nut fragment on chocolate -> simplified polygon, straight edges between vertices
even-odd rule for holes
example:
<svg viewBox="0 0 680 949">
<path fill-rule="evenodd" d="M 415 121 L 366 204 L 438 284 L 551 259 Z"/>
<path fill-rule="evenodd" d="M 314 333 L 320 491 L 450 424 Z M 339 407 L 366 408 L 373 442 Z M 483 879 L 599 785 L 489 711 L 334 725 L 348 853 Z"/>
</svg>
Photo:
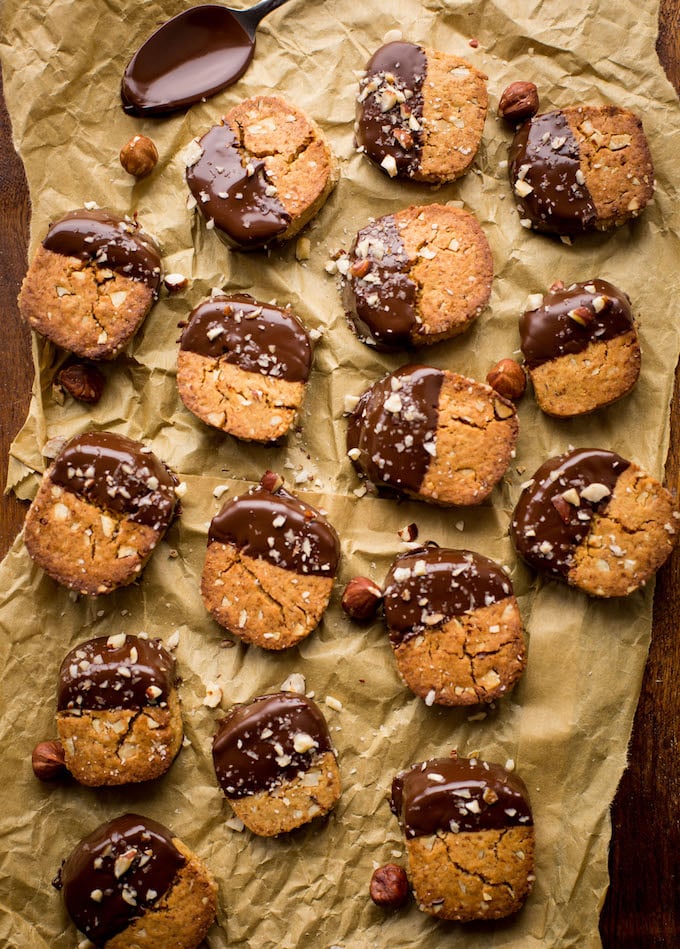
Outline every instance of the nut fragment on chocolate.
<svg viewBox="0 0 680 949">
<path fill-rule="evenodd" d="M 539 106 L 538 88 L 533 82 L 517 81 L 507 86 L 501 96 L 498 107 L 499 115 L 510 123 L 519 123 L 531 118 L 538 112 Z"/>
<path fill-rule="evenodd" d="M 88 404 L 96 404 L 101 399 L 106 381 L 104 376 L 96 366 L 88 363 L 74 363 L 67 364 L 57 375 L 57 383 L 75 399 Z"/>
<path fill-rule="evenodd" d="M 405 905 L 411 895 L 407 876 L 403 867 L 395 864 L 387 864 L 377 868 L 373 873 L 370 883 L 370 897 L 376 905 L 386 909 L 397 909 Z"/>
<path fill-rule="evenodd" d="M 487 381 L 489 385 L 505 398 L 514 401 L 520 400 L 526 390 L 526 376 L 521 366 L 512 359 L 506 358 L 498 362 L 487 374 Z"/>
<path fill-rule="evenodd" d="M 64 749 L 60 741 L 54 740 L 47 740 L 36 745 L 32 753 L 32 765 L 35 776 L 40 780 L 46 782 L 55 780 L 64 776 L 68 773 L 65 764 L 65 756 Z"/>
<path fill-rule="evenodd" d="M 134 135 L 122 148 L 119 156 L 122 167 L 129 174 L 137 178 L 143 178 L 151 174 L 158 161 L 158 151 L 154 142 L 145 135 Z"/>
<path fill-rule="evenodd" d="M 366 577 L 354 577 L 347 585 L 343 593 L 341 604 L 345 613 L 353 619 L 360 620 L 367 620 L 375 616 L 383 598 L 383 593 L 380 587 L 373 581 Z"/>
</svg>

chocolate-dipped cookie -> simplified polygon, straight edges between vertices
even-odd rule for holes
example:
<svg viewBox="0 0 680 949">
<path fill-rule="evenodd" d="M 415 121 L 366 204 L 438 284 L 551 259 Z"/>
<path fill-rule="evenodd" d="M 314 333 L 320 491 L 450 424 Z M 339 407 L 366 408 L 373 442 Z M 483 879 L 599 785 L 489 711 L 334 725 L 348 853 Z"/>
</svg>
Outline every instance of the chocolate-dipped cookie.
<svg viewBox="0 0 680 949">
<path fill-rule="evenodd" d="M 298 643 L 317 626 L 329 600 L 338 566 L 340 551 L 339 539 L 333 527 L 320 512 L 287 492 L 281 479 L 269 471 L 263 478 L 261 484 L 228 501 L 211 521 L 201 585 L 201 594 L 206 607 L 217 622 L 246 642 L 271 650 L 280 650 Z"/>
<path fill-rule="evenodd" d="M 34 330 L 60 347 L 86 358 L 98 360 L 111 359 L 123 349 L 141 324 L 158 296 L 161 277 L 161 259 L 158 244 L 136 222 L 109 211 L 80 209 L 68 213 L 50 227 L 32 262 L 24 279 L 19 297 L 19 312 Z"/>
<path fill-rule="evenodd" d="M 490 702 L 500 697 L 512 688 L 524 670 L 526 659 L 521 617 L 509 578 L 497 564 L 478 553 L 429 546 L 400 555 L 393 563 L 386 577 L 383 604 L 385 619 L 400 675 L 408 687 L 429 704 L 453 706 Z"/>
<path fill-rule="evenodd" d="M 493 262 L 489 245 L 477 220 L 469 212 L 446 205 L 434 204 L 422 207 L 414 206 L 375 220 L 359 231 L 349 254 L 350 263 L 343 287 L 344 304 L 351 327 L 362 342 L 384 350 L 431 344 L 464 332 L 482 311 L 489 299 L 493 273 Z"/>
<path fill-rule="evenodd" d="M 241 439 L 268 442 L 285 435 L 293 425 L 304 396 L 305 386 L 311 370 L 312 350 L 306 330 L 291 310 L 260 302 L 245 293 L 231 296 L 215 296 L 195 307 L 181 337 L 178 364 L 177 382 L 180 395 L 187 408 L 205 422 Z"/>
<path fill-rule="evenodd" d="M 512 517 L 510 533 L 518 553 L 536 570 L 580 588 L 592 596 L 607 597 L 628 595 L 642 586 L 663 564 L 677 543 L 679 513 L 673 497 L 660 483 L 637 465 L 610 451 L 600 449 L 580 448 L 550 459 L 539 468 L 523 490 Z"/>
<path fill-rule="evenodd" d="M 488 386 L 449 371 L 409 364 L 373 384 L 361 397 L 349 420 L 347 435 L 348 454 L 358 472 L 374 484 L 439 505 L 474 505 L 484 501 L 507 468 L 513 455 L 518 429 L 515 407 Z"/>
<path fill-rule="evenodd" d="M 37 494 L 26 516 L 24 538 L 29 555 L 50 577 L 73 590 L 90 595 L 108 593 L 137 579 L 156 545 L 166 532 L 176 513 L 178 479 L 143 443 L 112 432 L 90 432 L 70 440 L 44 475 Z"/>
<path fill-rule="evenodd" d="M 213 744 L 213 758 L 217 779 L 235 813 L 251 831 L 262 836 L 272 836 L 292 830 L 331 811 L 341 794 L 340 774 L 325 718 L 314 702 L 302 695 L 290 692 L 280 692 L 257 697 L 242 705 L 235 706 L 221 723 Z"/>
<path fill-rule="evenodd" d="M 561 283 L 555 284 L 545 295 L 533 294 L 519 324 L 522 354 L 532 382 L 537 403 L 544 412 L 555 417 L 566 418 L 588 413 L 610 404 L 627 394 L 634 386 L 639 376 L 641 355 L 630 298 L 609 282 L 598 278 L 566 287 Z"/>
<path fill-rule="evenodd" d="M 405 836 L 410 880 L 419 909 L 436 917 L 463 922 L 503 918 L 519 910 L 530 892 L 534 877 L 534 827 L 527 789 L 521 778 L 500 765 L 480 760 L 451 757 L 431 759 L 414 765 L 396 776 L 392 785 L 391 806 Z"/>
<path fill-rule="evenodd" d="M 244 250 L 261 248 L 271 243 L 286 241 L 297 233 L 318 213 L 338 180 L 339 168 L 329 144 L 319 126 L 296 107 L 278 96 L 259 96 L 244 101 L 227 112 L 221 124 L 210 129 L 197 143 L 195 153 L 190 155 L 186 175 L 188 185 L 198 208 L 207 222 L 229 246 Z"/>
<path fill-rule="evenodd" d="M 594 230 L 605 230 L 618 226 L 639 215 L 653 197 L 654 171 L 651 157 L 640 119 L 627 110 L 612 106 L 573 106 L 534 116 L 518 128 L 509 151 L 509 176 L 522 223 L 537 230 L 567 237 Z"/>
<path fill-rule="evenodd" d="M 207 933 L 216 915 L 217 901 L 217 885 L 204 863 L 164 826 L 152 819 L 134 814 L 125 814 L 100 826 L 77 845 L 63 863 L 53 885 L 62 891 L 65 906 L 74 924 L 95 946 L 110 949 L 157 949 L 162 946 L 178 949 L 196 949 Z"/>
<path fill-rule="evenodd" d="M 450 182 L 464 174 L 472 163 L 480 143 L 488 106 L 486 76 L 464 59 L 408 42 L 392 42 L 381 47 L 371 58 L 361 81 L 357 104 L 356 142 L 358 148 L 390 176 L 434 183 Z"/>
</svg>

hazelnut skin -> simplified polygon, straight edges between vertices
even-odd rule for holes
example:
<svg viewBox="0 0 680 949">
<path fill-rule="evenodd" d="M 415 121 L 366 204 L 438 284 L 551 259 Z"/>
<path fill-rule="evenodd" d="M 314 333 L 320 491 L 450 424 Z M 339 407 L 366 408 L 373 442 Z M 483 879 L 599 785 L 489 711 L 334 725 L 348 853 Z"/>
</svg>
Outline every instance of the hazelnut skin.
<svg viewBox="0 0 680 949">
<path fill-rule="evenodd" d="M 145 135 L 134 135 L 122 148 L 119 156 L 121 164 L 125 171 L 137 178 L 143 178 L 151 174 L 157 163 L 159 155 L 155 143 Z"/>
<path fill-rule="evenodd" d="M 529 82 L 517 81 L 506 87 L 501 96 L 498 107 L 499 115 L 508 122 L 515 124 L 523 122 L 537 114 L 539 107 L 538 89 L 534 83 Z"/>
<path fill-rule="evenodd" d="M 507 358 L 499 361 L 487 374 L 487 383 L 500 395 L 509 400 L 514 401 L 520 400 L 526 390 L 526 376 L 522 367 L 514 360 Z"/>
<path fill-rule="evenodd" d="M 263 489 L 268 491 L 274 493 L 282 487 L 284 482 L 282 477 L 277 473 L 270 470 L 267 470 L 263 475 L 260 481 L 260 484 Z"/>
<path fill-rule="evenodd" d="M 32 753 L 32 765 L 35 776 L 43 782 L 52 781 L 64 776 L 68 773 L 65 764 L 64 748 L 59 740 L 48 740 L 37 744 Z"/>
<path fill-rule="evenodd" d="M 61 370 L 57 377 L 57 383 L 75 399 L 88 404 L 96 404 L 101 399 L 105 385 L 105 377 L 96 366 L 84 363 L 70 363 Z"/>
<path fill-rule="evenodd" d="M 401 866 L 394 864 L 386 864 L 376 869 L 372 876 L 370 884 L 370 896 L 375 904 L 385 909 L 397 909 L 405 905 L 411 895 L 407 876 L 405 871 Z"/>
<path fill-rule="evenodd" d="M 351 618 L 357 620 L 368 620 L 374 617 L 383 599 L 383 593 L 380 587 L 373 581 L 365 577 L 355 577 L 347 584 L 343 593 L 341 604 L 344 611 Z"/>
</svg>

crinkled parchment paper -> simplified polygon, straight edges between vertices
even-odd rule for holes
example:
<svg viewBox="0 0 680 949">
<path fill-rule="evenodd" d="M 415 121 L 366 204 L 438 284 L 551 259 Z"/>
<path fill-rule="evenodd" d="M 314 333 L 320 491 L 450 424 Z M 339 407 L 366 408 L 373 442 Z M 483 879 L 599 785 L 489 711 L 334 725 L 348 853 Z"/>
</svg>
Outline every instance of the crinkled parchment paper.
<svg viewBox="0 0 680 949">
<path fill-rule="evenodd" d="M 186 5 L 179 1 L 5 0 L 0 51 L 16 141 L 26 166 L 33 205 L 32 252 L 51 219 L 89 200 L 138 217 L 163 243 L 166 269 L 191 277 L 188 291 L 159 301 L 124 358 L 107 368 L 106 395 L 95 409 L 52 401 L 52 378 L 60 357 L 42 342 L 35 347 L 37 378 L 29 417 L 11 452 L 9 484 L 23 498 L 34 494 L 47 438 L 104 427 L 145 439 L 188 483 L 182 516 L 157 550 L 139 585 L 99 599 L 74 598 L 33 567 L 19 537 L 0 571 L 0 683 L 3 801 L 0 817 L 0 940 L 11 947 L 72 947 L 77 938 L 50 883 L 63 857 L 83 834 L 117 814 L 133 808 L 166 823 L 205 859 L 220 882 L 220 917 L 208 940 L 210 947 L 349 949 L 454 946 L 598 946 L 598 916 L 607 882 L 608 808 L 620 777 L 650 637 L 652 589 L 617 602 L 596 602 L 557 583 L 536 581 L 517 561 L 507 537 L 508 516 L 522 483 L 543 459 L 574 444 L 610 447 L 661 475 L 668 441 L 668 409 L 680 331 L 675 312 L 680 287 L 677 194 L 678 106 L 655 57 L 656 5 L 652 0 L 504 2 L 295 0 L 269 17 L 260 31 L 255 63 L 238 85 L 174 118 L 140 121 L 123 115 L 117 93 L 124 63 L 153 27 Z M 602 276 L 629 291 L 636 305 L 644 348 L 642 379 L 632 396 L 589 419 L 558 423 L 540 415 L 529 395 L 520 406 L 521 429 L 516 460 L 490 502 L 477 509 L 439 510 L 420 504 L 355 496 L 358 483 L 344 452 L 344 399 L 405 360 L 372 352 L 354 339 L 344 321 L 337 288 L 324 265 L 367 219 L 414 203 L 459 200 L 479 217 L 492 246 L 496 273 L 491 305 L 468 334 L 414 357 L 482 379 L 493 362 L 518 348 L 517 318 L 527 295 L 553 283 Z M 401 857 L 404 847 L 385 798 L 394 772 L 425 756 L 444 755 L 453 748 L 503 762 L 511 758 L 529 786 L 535 813 L 538 863 L 535 890 L 518 918 L 500 924 L 462 927 L 430 919 L 414 908 L 386 915 L 371 904 L 366 889 L 374 865 Z M 381 579 L 402 545 L 396 530 L 415 520 L 423 540 L 474 548 L 509 566 L 530 638 L 528 670 L 515 692 L 486 714 L 426 707 L 400 684 L 381 623 L 353 627 L 338 607 L 343 582 L 359 572 Z M 343 561 L 331 608 L 318 630 L 298 648 L 272 655 L 234 643 L 207 616 L 197 592 L 209 520 L 221 503 L 212 494 L 218 484 L 240 493 L 267 468 L 279 469 L 311 502 L 325 508 L 343 536 Z M 91 636 L 143 630 L 166 639 L 177 629 L 186 733 L 190 740 L 167 776 L 149 786 L 97 791 L 37 783 L 30 768 L 33 743 L 53 735 L 54 683 L 61 658 L 74 644 Z M 249 256 L 230 252 L 186 210 L 182 150 L 240 98 L 269 90 L 286 94 L 322 124 L 343 162 L 343 180 L 310 229 L 311 258 L 298 263 L 294 246 Z M 657 197 L 641 219 L 611 235 L 581 239 L 571 247 L 521 229 L 502 165 L 510 135 L 494 115 L 499 94 L 509 80 L 536 80 L 544 109 L 585 101 L 627 105 L 643 116 L 658 173 Z M 251 291 L 257 297 L 291 304 L 308 326 L 322 331 L 299 433 L 279 448 L 248 446 L 204 427 L 180 404 L 175 385 L 177 324 L 214 287 Z M 279 686 L 292 671 L 301 672 L 328 716 L 345 783 L 342 798 L 331 818 L 278 840 L 263 840 L 224 826 L 230 814 L 211 772 L 210 745 L 219 711 L 202 705 L 207 680 L 218 680 L 224 692 L 222 707 Z M 458 183 L 437 190 L 391 181 L 352 151 L 355 75 L 390 29 L 410 39 L 465 56 L 489 75 L 491 110 L 474 170 Z M 136 184 L 118 166 L 118 149 L 136 131 L 153 137 L 161 159 L 151 178 Z M 328 694 L 343 703 L 340 712 L 323 704 Z"/>
</svg>

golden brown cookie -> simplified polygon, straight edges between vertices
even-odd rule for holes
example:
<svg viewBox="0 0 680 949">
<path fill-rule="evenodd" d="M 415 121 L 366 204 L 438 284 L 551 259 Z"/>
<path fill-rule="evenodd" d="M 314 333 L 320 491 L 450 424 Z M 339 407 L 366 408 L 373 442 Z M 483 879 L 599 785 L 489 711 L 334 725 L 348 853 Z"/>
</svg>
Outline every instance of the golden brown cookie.
<svg viewBox="0 0 680 949">
<path fill-rule="evenodd" d="M 491 702 L 511 690 L 525 669 L 526 657 L 521 616 L 510 580 L 498 565 L 478 553 L 428 546 L 401 555 L 394 561 L 386 578 L 383 604 L 385 619 L 400 675 L 408 687 L 429 704 L 456 706 Z"/>
<path fill-rule="evenodd" d="M 186 171 L 187 183 L 201 213 L 208 223 L 228 245 L 244 250 L 262 248 L 270 243 L 286 241 L 297 233 L 318 213 L 338 180 L 339 167 L 328 142 L 318 125 L 295 106 L 278 96 L 258 96 L 244 101 L 230 110 L 219 125 L 212 128 L 199 140 Z"/>
<path fill-rule="evenodd" d="M 515 407 L 488 386 L 448 371 L 410 364 L 376 382 L 363 394 L 349 420 L 347 439 L 348 454 L 358 472 L 374 484 L 439 505 L 478 505 L 488 496 L 507 468 L 513 455 L 518 432 L 518 424 Z"/>
<path fill-rule="evenodd" d="M 640 119 L 630 111 L 613 106 L 581 105 L 537 115 L 518 128 L 509 151 L 509 176 L 522 223 L 537 230 L 568 237 L 592 230 L 605 230 L 618 226 L 639 215 L 653 197 L 654 171 L 651 157 Z"/>
<path fill-rule="evenodd" d="M 274 836 L 294 829 L 330 811 L 338 801 L 341 791 L 340 776 L 326 721 L 316 704 L 302 694 L 281 692 L 257 697 L 243 705 L 235 706 L 221 723 L 213 744 L 213 758 L 217 779 L 235 813 L 251 831 L 262 836 Z"/>
<path fill-rule="evenodd" d="M 537 403 L 544 413 L 557 417 L 566 418 L 588 413 L 610 404 L 630 392 L 639 377 L 641 354 L 630 298 L 609 282 L 597 278 L 565 287 L 560 281 L 544 295 L 533 294 L 519 324 L 522 353 L 532 382 Z"/>
<path fill-rule="evenodd" d="M 291 310 L 260 302 L 245 293 L 231 296 L 215 296 L 195 307 L 181 337 L 178 364 L 177 382 L 180 395 L 186 407 L 206 423 L 244 440 L 268 442 L 285 435 L 294 423 L 303 399 L 311 367 L 312 349 L 306 330 Z"/>
<path fill-rule="evenodd" d="M 98 360 L 113 358 L 122 350 L 141 324 L 157 298 L 161 279 L 160 251 L 154 240 L 133 221 L 108 211 L 83 209 L 70 212 L 50 227 L 31 264 L 23 283 L 19 298 L 19 308 L 22 316 L 34 330 L 57 345 L 82 357 Z"/>
<path fill-rule="evenodd" d="M 372 57 L 361 80 L 358 98 L 356 136 L 358 150 L 364 153 L 390 176 L 435 183 L 450 182 L 464 174 L 472 163 L 480 143 L 488 106 L 486 76 L 465 60 L 455 56 L 407 42 L 392 42 L 380 48 Z"/>
<path fill-rule="evenodd" d="M 451 758 L 433 759 L 418 763 L 395 777 L 392 787 L 391 806 L 405 835 L 410 881 L 420 910 L 439 918 L 464 922 L 505 917 L 519 910 L 530 892 L 534 878 L 534 826 L 526 785 L 520 778 L 499 765 L 479 760 Z"/>
<path fill-rule="evenodd" d="M 81 841 L 63 863 L 53 885 L 62 892 L 66 908 L 75 925 L 97 946 L 104 946 L 108 949 L 159 949 L 162 945 L 179 949 L 196 949 L 207 933 L 216 915 L 217 903 L 217 886 L 212 876 L 201 860 L 165 827 L 152 819 L 134 814 L 126 814 L 102 825 Z"/>
<path fill-rule="evenodd" d="M 350 324 L 361 341 L 384 350 L 431 344 L 464 332 L 482 311 L 489 301 L 493 272 L 493 262 L 489 245 L 477 220 L 468 212 L 448 205 L 434 204 L 426 206 L 414 206 L 375 220 L 359 231 L 349 255 L 350 262 L 344 285 L 344 303 Z"/>
<path fill-rule="evenodd" d="M 511 522 L 511 536 L 518 552 L 534 569 L 578 587 L 594 597 L 624 596 L 640 588 L 663 564 L 677 543 L 680 513 L 670 492 L 637 465 L 610 451 L 582 447 L 548 460 L 539 468 L 521 494 Z"/>
<path fill-rule="evenodd" d="M 260 484 L 246 493 L 228 501 L 211 522 L 206 557 L 201 583 L 201 594 L 206 607 L 217 622 L 246 642 L 271 650 L 280 650 L 297 644 L 317 626 L 328 604 L 339 562 L 340 544 L 334 528 L 320 512 L 285 491 L 282 480 L 269 471 Z"/>
<path fill-rule="evenodd" d="M 50 577 L 73 590 L 90 595 L 109 593 L 136 580 L 175 516 L 178 479 L 145 445 L 124 436 L 109 432 L 90 432 L 70 440 L 44 475 L 37 494 L 26 516 L 24 538 L 29 555 Z"/>
</svg>

